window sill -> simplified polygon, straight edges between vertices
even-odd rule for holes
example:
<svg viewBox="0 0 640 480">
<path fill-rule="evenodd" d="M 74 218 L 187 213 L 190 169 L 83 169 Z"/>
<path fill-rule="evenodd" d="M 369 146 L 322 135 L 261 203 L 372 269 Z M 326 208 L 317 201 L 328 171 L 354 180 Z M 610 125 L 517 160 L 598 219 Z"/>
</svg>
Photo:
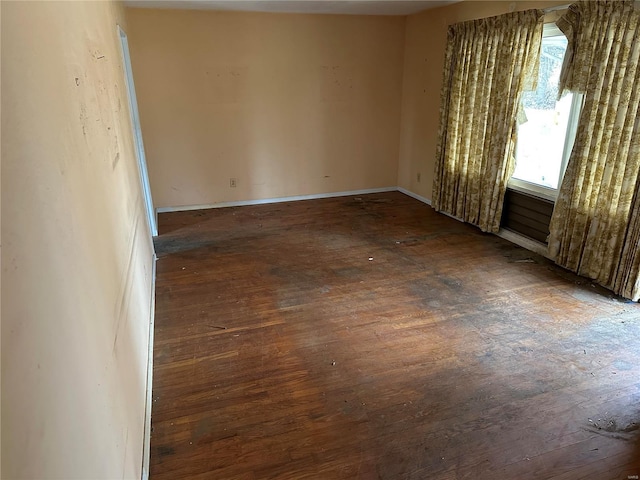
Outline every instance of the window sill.
<svg viewBox="0 0 640 480">
<path fill-rule="evenodd" d="M 558 193 L 557 189 L 554 189 L 538 185 L 522 180 L 511 178 L 507 185 L 508 188 L 528 195 L 546 200 L 555 203 Z"/>
</svg>

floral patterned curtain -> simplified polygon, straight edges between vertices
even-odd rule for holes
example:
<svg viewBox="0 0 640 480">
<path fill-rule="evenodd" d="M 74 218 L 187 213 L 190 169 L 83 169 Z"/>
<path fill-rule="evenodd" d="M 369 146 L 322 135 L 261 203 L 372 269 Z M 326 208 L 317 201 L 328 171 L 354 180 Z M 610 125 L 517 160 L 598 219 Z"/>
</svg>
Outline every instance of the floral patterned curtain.
<svg viewBox="0 0 640 480">
<path fill-rule="evenodd" d="M 567 36 L 569 44 L 561 77 L 561 88 L 585 93 L 585 102 L 579 120 L 576 138 L 551 221 L 549 243 L 550 254 L 558 264 L 590 278 L 624 296 L 637 301 L 640 297 L 640 200 L 638 192 L 640 180 L 640 14 L 629 1 L 603 1 L 576 2 L 558 22 L 558 26 Z"/>
<path fill-rule="evenodd" d="M 484 231 L 498 232 L 506 187 L 513 170 L 517 114 L 523 90 L 535 88 L 543 24 L 543 11 L 530 10 L 456 24 L 449 27 L 442 92 L 440 128 L 433 188 L 432 204 L 435 209 L 477 225 Z"/>
</svg>

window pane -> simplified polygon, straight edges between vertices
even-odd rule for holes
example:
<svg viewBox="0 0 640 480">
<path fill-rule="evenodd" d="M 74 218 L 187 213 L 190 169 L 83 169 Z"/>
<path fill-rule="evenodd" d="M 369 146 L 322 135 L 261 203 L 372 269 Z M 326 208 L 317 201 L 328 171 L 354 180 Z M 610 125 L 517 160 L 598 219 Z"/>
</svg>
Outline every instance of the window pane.
<svg viewBox="0 0 640 480">
<path fill-rule="evenodd" d="M 566 134 L 573 96 L 569 94 L 557 102 L 558 82 L 563 59 L 567 44 L 565 36 L 543 37 L 538 84 L 536 92 L 525 92 L 522 103 L 528 121 L 518 126 L 518 141 L 516 151 L 516 166 L 513 177 L 522 180 L 555 189 L 558 185 Z"/>
</svg>

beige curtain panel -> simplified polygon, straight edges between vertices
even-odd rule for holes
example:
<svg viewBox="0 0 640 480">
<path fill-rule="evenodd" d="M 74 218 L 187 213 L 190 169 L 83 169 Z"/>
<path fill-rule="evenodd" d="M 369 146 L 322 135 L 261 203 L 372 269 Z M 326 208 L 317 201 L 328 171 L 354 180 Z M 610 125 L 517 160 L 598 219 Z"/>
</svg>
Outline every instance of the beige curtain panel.
<svg viewBox="0 0 640 480">
<path fill-rule="evenodd" d="M 523 91 L 535 87 L 542 34 L 543 12 L 539 10 L 530 10 L 456 24 L 449 27 L 441 101 L 441 116 L 433 190 L 432 206 L 436 209 L 478 226 L 484 231 L 498 232 L 506 187 L 513 170 L 517 113 Z"/>
<path fill-rule="evenodd" d="M 561 88 L 585 93 L 585 97 L 575 141 L 550 224 L 549 251 L 557 263 L 597 282 L 628 298 L 638 300 L 640 296 L 639 276 L 640 272 L 640 199 L 638 195 L 640 166 L 640 67 L 640 14 L 630 1 L 591 1 L 575 3 L 557 24 L 566 35 L 569 43 L 561 78 Z"/>
</svg>

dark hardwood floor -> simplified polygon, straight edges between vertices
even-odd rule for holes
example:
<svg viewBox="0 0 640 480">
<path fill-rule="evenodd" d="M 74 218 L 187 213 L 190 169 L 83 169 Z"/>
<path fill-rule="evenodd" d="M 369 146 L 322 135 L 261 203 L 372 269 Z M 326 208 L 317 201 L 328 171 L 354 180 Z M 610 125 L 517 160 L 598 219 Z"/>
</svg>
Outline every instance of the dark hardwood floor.
<svg viewBox="0 0 640 480">
<path fill-rule="evenodd" d="M 160 215 L 155 332 L 151 457 L 151 479 L 627 479 L 640 474 L 640 307 L 563 270 L 532 253 L 435 212 L 431 208 L 398 192 L 380 194 Z"/>
</svg>

